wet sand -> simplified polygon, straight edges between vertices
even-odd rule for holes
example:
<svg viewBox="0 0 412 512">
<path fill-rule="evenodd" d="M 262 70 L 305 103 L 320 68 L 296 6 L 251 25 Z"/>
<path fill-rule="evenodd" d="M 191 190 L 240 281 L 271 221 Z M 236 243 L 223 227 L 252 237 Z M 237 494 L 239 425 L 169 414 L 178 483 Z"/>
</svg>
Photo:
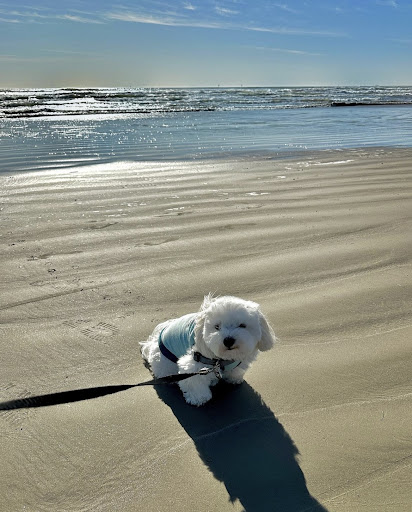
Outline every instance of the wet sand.
<svg viewBox="0 0 412 512">
<path fill-rule="evenodd" d="M 412 149 L 371 149 L 316 152 L 291 159 L 232 159 L 201 162 L 125 163 L 77 167 L 0 177 L 3 200 L 1 215 L 0 351 L 1 355 L 0 401 L 0 511 L 56 511 L 242 511 L 409 511 L 412 500 L 412 450 L 410 437 L 412 421 L 411 275 L 412 245 Z M 230 294 L 259 302 L 281 340 L 272 351 L 260 355 L 240 387 L 218 386 L 213 401 L 199 409 L 187 405 L 174 387 L 127 387 L 151 378 L 140 358 L 138 345 L 160 321 L 197 310 L 205 293 Z"/>
</svg>

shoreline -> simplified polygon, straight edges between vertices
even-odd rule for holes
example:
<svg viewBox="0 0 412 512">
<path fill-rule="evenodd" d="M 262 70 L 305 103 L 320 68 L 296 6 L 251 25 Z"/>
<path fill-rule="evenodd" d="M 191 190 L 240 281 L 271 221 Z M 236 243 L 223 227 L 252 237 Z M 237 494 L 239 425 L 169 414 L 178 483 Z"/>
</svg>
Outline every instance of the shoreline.
<svg viewBox="0 0 412 512">
<path fill-rule="evenodd" d="M 173 158 L 141 160 L 122 159 L 87 161 L 82 162 L 76 161 L 58 164 L 51 160 L 47 168 L 34 168 L 5 171 L 0 170 L 0 179 L 22 174 L 49 175 L 58 175 L 64 171 L 71 172 L 87 168 L 109 167 L 114 169 L 118 166 L 131 169 L 139 167 L 167 166 L 184 165 L 209 165 L 215 163 L 229 164 L 261 162 L 285 162 L 289 161 L 322 159 L 323 157 L 331 155 L 333 157 L 342 153 L 347 153 L 352 156 L 391 152 L 409 152 L 412 147 L 402 145 L 386 146 L 382 145 L 372 146 L 359 146 L 336 148 L 279 150 L 231 151 L 209 153 L 201 156 L 182 158 Z"/>
<path fill-rule="evenodd" d="M 0 410 L 0 427 L 5 440 L 1 447 L 0 493 L 4 510 L 33 510 L 170 511 L 170 503 L 184 512 L 259 510 L 262 503 L 285 510 L 312 506 L 315 511 L 342 512 L 350 510 L 405 512 L 412 500 L 409 437 L 412 418 L 410 298 L 411 294 L 412 228 L 412 148 L 364 147 L 306 152 L 291 158 L 236 158 L 195 161 L 122 162 L 0 175 L 3 194 L 0 303 L 2 370 L 0 402 L 74 390 L 122 385 L 146 381 L 151 377 L 140 358 L 138 345 L 160 321 L 198 310 L 204 293 L 231 294 L 259 302 L 280 340 L 274 350 L 260 355 L 239 388 L 218 387 L 213 402 L 202 408 L 189 407 L 174 389 L 136 388 L 92 399 L 35 409 Z"/>
</svg>

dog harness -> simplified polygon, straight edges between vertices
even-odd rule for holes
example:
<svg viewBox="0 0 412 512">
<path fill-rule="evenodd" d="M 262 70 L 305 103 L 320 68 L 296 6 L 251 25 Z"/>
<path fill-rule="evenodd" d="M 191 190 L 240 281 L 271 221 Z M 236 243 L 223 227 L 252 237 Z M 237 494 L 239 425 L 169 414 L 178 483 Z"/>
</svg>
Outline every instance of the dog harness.
<svg viewBox="0 0 412 512">
<path fill-rule="evenodd" d="M 197 313 L 194 313 L 185 315 L 170 322 L 159 334 L 159 346 L 160 350 L 164 356 L 176 364 L 178 359 L 187 353 L 195 343 L 195 334 L 194 332 Z M 240 361 L 207 358 L 198 352 L 194 352 L 194 357 L 195 361 L 221 369 L 223 371 L 228 371 L 233 369 L 239 365 Z"/>
</svg>

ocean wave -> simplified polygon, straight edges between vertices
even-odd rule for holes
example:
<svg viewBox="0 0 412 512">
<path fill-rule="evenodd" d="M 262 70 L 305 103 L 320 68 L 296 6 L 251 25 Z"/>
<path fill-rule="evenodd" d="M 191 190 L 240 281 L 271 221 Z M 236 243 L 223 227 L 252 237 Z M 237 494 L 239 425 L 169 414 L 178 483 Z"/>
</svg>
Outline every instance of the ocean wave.
<svg viewBox="0 0 412 512">
<path fill-rule="evenodd" d="M 0 118 L 10 118 L 91 115 L 119 115 L 130 114 L 151 115 L 188 112 L 291 109 L 376 105 L 412 105 L 412 87 L 267 87 L 259 88 L 193 88 L 187 89 L 161 88 L 88 88 L 82 89 L 74 88 L 52 89 L 10 89 L 0 91 Z"/>
</svg>

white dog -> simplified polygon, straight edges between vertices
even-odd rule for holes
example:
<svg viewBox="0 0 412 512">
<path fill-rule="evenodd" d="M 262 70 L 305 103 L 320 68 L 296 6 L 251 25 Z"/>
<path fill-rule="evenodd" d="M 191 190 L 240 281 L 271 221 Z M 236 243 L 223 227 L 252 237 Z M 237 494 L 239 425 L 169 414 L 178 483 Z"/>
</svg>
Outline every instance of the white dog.
<svg viewBox="0 0 412 512">
<path fill-rule="evenodd" d="M 198 374 L 178 382 L 188 404 L 200 406 L 212 398 L 210 387 L 216 384 L 220 378 L 234 384 L 241 383 L 246 370 L 255 359 L 259 351 L 266 351 L 271 349 L 276 339 L 273 331 L 256 303 L 229 296 L 215 298 L 206 296 L 199 312 L 191 314 L 159 324 L 147 340 L 140 343 L 142 355 L 149 365 L 155 377 L 160 378 L 175 374 L 194 373 Z"/>
</svg>

